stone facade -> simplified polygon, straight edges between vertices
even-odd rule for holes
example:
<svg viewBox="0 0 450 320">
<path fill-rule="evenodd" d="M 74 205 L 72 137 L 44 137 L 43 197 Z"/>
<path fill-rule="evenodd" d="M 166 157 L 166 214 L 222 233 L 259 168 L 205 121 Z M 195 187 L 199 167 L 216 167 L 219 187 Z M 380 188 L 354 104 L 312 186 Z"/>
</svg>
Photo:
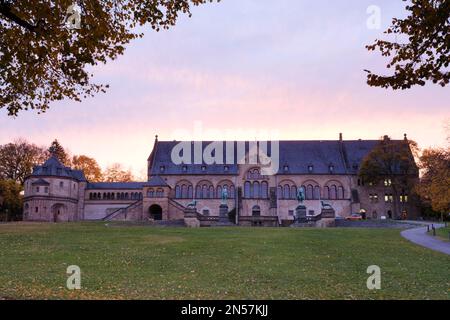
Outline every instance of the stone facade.
<svg viewBox="0 0 450 320">
<path fill-rule="evenodd" d="M 279 168 L 275 175 L 263 175 L 263 166 L 258 163 L 216 163 L 209 165 L 204 162 L 174 164 L 170 157 L 177 142 L 156 141 L 148 160 L 148 181 L 125 183 L 88 183 L 82 172 L 65 167 L 54 156 L 41 166 L 36 167 L 25 183 L 24 219 L 36 221 L 123 220 L 182 220 L 189 202 L 196 200 L 197 218 L 202 225 L 211 225 L 219 219 L 219 207 L 223 203 L 222 190 L 226 189 L 229 197 L 224 201 L 228 207 L 230 222 L 248 226 L 286 226 L 293 222 L 297 203 L 297 189 L 304 187 L 306 199 L 303 204 L 306 208 L 308 216 L 318 216 L 322 209 L 322 202 L 331 205 L 338 217 L 345 217 L 355 213 L 363 213 L 367 218 L 378 219 L 384 217 L 399 218 L 403 212 L 408 218 L 416 218 L 417 210 L 412 200 L 407 197 L 394 200 L 388 180 L 378 186 L 366 185 L 358 176 L 358 168 L 362 160 L 375 145 L 377 140 L 339 141 L 281 141 L 279 147 Z M 201 142 L 200 148 L 203 153 L 211 143 Z M 248 157 L 250 150 L 247 143 L 246 156 Z M 396 212 L 393 201 L 397 201 Z M 194 149 L 197 142 L 191 142 Z"/>
</svg>

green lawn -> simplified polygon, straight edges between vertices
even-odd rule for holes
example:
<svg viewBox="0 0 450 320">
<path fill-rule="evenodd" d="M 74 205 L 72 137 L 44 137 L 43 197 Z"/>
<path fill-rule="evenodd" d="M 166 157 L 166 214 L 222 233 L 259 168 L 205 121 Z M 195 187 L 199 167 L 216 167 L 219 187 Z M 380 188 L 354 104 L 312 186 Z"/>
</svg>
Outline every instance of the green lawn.
<svg viewBox="0 0 450 320">
<path fill-rule="evenodd" d="M 197 229 L 175 228 L 159 228 L 131 226 L 107 226 L 101 223 L 45 224 L 0 224 L 0 297 L 22 298 L 155 299 L 368 299 L 450 299 L 450 257 L 412 244 L 402 238 L 397 229 L 303 229 L 281 228 L 205 228 Z M 79 265 L 82 273 L 82 289 L 77 291 L 66 290 L 66 268 L 70 265 Z M 381 290 L 369 291 L 366 286 L 366 270 L 369 265 L 379 265 L 382 271 Z"/>
<path fill-rule="evenodd" d="M 439 237 L 443 240 L 449 241 L 450 226 L 446 228 L 442 228 L 436 229 L 436 235 Z"/>
</svg>

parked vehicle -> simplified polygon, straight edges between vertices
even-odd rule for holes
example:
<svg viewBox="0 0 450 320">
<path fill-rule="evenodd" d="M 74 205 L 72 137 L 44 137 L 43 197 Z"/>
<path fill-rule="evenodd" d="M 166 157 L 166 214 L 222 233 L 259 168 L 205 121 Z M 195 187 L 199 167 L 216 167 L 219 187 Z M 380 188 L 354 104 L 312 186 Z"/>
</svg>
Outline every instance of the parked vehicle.
<svg viewBox="0 0 450 320">
<path fill-rule="evenodd" d="M 354 214 L 349 215 L 351 216 L 346 217 L 346 220 L 351 221 L 359 221 L 363 220 L 361 215 L 359 214 L 354 213 Z"/>
</svg>

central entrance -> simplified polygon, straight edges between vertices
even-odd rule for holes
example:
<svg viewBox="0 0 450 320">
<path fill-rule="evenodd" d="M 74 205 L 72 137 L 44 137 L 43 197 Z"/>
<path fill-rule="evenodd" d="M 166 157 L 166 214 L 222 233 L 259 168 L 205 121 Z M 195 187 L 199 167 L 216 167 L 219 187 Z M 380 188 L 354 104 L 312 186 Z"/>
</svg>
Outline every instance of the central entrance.
<svg viewBox="0 0 450 320">
<path fill-rule="evenodd" d="M 155 204 L 149 207 L 149 211 L 150 217 L 154 219 L 155 220 L 162 220 L 162 210 L 161 206 Z"/>
</svg>

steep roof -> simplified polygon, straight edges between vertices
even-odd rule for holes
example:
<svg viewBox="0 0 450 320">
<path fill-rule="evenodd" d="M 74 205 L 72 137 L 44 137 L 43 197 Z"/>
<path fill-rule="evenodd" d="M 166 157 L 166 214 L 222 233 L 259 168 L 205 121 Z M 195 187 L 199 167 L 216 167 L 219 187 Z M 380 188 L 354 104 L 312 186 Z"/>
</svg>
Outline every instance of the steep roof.
<svg viewBox="0 0 450 320">
<path fill-rule="evenodd" d="M 50 183 L 45 180 L 41 178 L 37 180 L 32 183 L 32 185 L 50 185 Z"/>
<path fill-rule="evenodd" d="M 31 176 L 53 176 L 70 178 L 74 179 L 78 181 L 86 181 L 84 174 L 81 170 L 74 170 L 70 168 L 63 165 L 56 157 L 52 155 L 43 165 L 34 167 Z"/>
<path fill-rule="evenodd" d="M 152 176 L 149 181 L 145 184 L 145 186 L 150 187 L 165 187 L 170 186 L 158 175 L 154 176 Z"/>
<path fill-rule="evenodd" d="M 302 140 L 296 141 L 279 141 L 279 167 L 278 174 L 330 174 L 330 165 L 333 165 L 333 174 L 357 174 L 362 160 L 379 142 L 379 140 L 316 140 L 312 141 Z M 198 174 L 205 175 L 238 175 L 238 166 L 235 164 L 220 164 L 206 165 L 205 163 L 199 164 L 187 164 L 177 165 L 172 162 L 171 157 L 172 149 L 181 141 L 156 141 L 149 163 L 149 175 L 194 175 Z M 197 142 L 183 142 L 186 143 L 191 143 L 191 159 L 194 160 L 194 144 Z M 236 155 L 237 141 L 230 142 L 234 147 L 234 163 L 236 163 Z M 212 141 L 201 142 L 203 152 Z M 226 158 L 226 143 L 223 143 L 223 149 L 224 161 Z M 246 153 L 249 149 L 249 142 L 245 143 Z M 270 142 L 268 145 L 268 154 L 271 154 Z M 312 173 L 308 170 L 311 165 L 313 169 Z"/>
</svg>

